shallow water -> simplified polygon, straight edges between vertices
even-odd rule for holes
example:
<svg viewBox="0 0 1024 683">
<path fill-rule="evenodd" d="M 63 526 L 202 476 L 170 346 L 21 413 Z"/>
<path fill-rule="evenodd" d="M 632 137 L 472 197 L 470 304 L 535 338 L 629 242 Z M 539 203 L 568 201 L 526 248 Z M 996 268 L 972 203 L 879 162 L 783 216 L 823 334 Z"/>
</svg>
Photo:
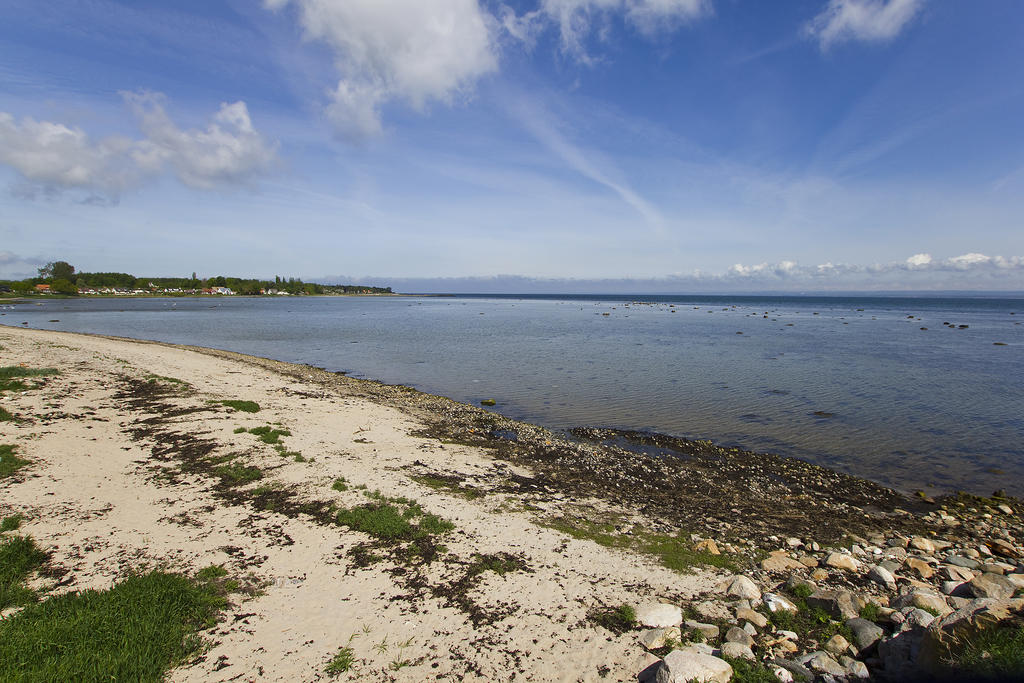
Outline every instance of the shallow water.
<svg viewBox="0 0 1024 683">
<path fill-rule="evenodd" d="M 113 299 L 47 300 L 0 311 L 2 324 L 116 335 L 214 347 L 318 366 L 474 402 L 493 397 L 498 412 L 555 428 L 589 425 L 652 430 L 803 458 L 906 490 L 966 490 L 987 494 L 998 488 L 1024 496 L 1024 299 L 801 297 L 645 297 L 649 305 L 632 304 L 624 297 L 462 297 Z"/>
</svg>

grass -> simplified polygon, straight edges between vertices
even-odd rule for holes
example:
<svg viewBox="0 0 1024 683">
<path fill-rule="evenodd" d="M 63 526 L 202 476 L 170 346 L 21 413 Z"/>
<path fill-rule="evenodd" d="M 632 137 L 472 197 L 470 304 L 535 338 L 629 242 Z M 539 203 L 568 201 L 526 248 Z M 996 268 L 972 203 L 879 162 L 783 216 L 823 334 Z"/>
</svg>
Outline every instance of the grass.
<svg viewBox="0 0 1024 683">
<path fill-rule="evenodd" d="M 862 607 L 859 613 L 860 617 L 869 621 L 875 622 L 879 620 L 879 607 L 875 602 L 870 602 L 863 607 Z"/>
<path fill-rule="evenodd" d="M 257 467 L 243 465 L 236 463 L 230 463 L 214 468 L 214 473 L 220 478 L 222 483 L 229 486 L 237 486 L 261 479 L 264 473 Z"/>
<path fill-rule="evenodd" d="M 429 474 L 423 474 L 421 475 L 411 475 L 410 478 L 418 483 L 434 490 L 442 491 L 454 494 L 468 500 L 473 500 L 478 499 L 484 496 L 484 492 L 472 487 L 464 486 L 458 477 L 445 477 Z"/>
<path fill-rule="evenodd" d="M 11 421 L 16 421 L 17 417 L 2 407 L 0 407 L 0 422 Z"/>
<path fill-rule="evenodd" d="M 213 401 L 210 402 L 223 405 L 234 409 L 238 411 L 250 413 L 255 413 L 260 411 L 260 406 L 255 401 L 226 399 Z"/>
<path fill-rule="evenodd" d="M 823 643 L 838 633 L 851 642 L 854 640 L 852 633 L 846 625 L 833 620 L 829 614 L 819 607 L 811 608 L 807 605 L 805 598 L 797 593 L 802 591 L 793 591 L 791 594 L 793 603 L 799 610 L 795 613 L 785 610 L 773 611 L 769 616 L 769 620 L 777 629 L 788 630 L 797 633 L 801 640 L 807 637 L 811 637 Z"/>
<path fill-rule="evenodd" d="M 29 463 L 29 461 L 20 458 L 15 454 L 16 446 L 9 444 L 0 444 L 0 479 L 13 475 L 15 472 Z M 0 407 L 0 421 L 3 421 L 3 409 Z"/>
<path fill-rule="evenodd" d="M 24 518 L 21 514 L 17 514 L 0 519 L 0 532 L 5 532 L 14 531 L 19 529 Z"/>
<path fill-rule="evenodd" d="M 0 392 L 7 391 L 24 391 L 32 388 L 20 380 L 20 378 L 47 376 L 59 374 L 59 370 L 52 368 L 29 368 L 21 366 L 5 366 L 0 368 Z"/>
<path fill-rule="evenodd" d="M 733 675 L 729 683 L 777 683 L 778 680 L 774 674 L 763 662 L 757 661 L 751 661 L 741 658 L 737 658 L 722 656 L 721 658 L 731 665 L 733 669 Z"/>
<path fill-rule="evenodd" d="M 433 514 L 425 512 L 419 504 L 406 498 L 388 498 L 377 491 L 365 494 L 374 502 L 352 508 L 343 508 L 337 511 L 336 516 L 337 523 L 368 534 L 379 540 L 390 542 L 410 540 L 418 540 L 445 533 L 454 528 L 453 524 Z"/>
<path fill-rule="evenodd" d="M 348 485 L 346 479 L 343 477 L 338 477 L 333 481 L 331 488 L 336 491 L 343 492 L 348 490 Z"/>
<path fill-rule="evenodd" d="M 161 382 L 173 385 L 176 385 L 184 389 L 193 387 L 191 384 L 183 380 L 177 378 L 147 373 L 145 377 L 149 383 Z"/>
<path fill-rule="evenodd" d="M 957 672 L 962 673 L 972 680 L 1019 680 L 1024 677 L 1024 617 L 1019 615 L 1006 624 L 983 630 L 975 636 L 966 640 L 956 650 L 956 654 L 948 664 Z"/>
<path fill-rule="evenodd" d="M 247 428 L 241 426 L 236 428 L 233 431 L 233 433 L 238 434 L 245 433 L 248 431 Z"/>
<path fill-rule="evenodd" d="M 635 628 L 637 624 L 636 615 L 634 608 L 628 605 L 624 604 L 614 608 L 595 611 L 590 616 L 590 620 L 617 635 L 620 635 Z"/>
<path fill-rule="evenodd" d="M 156 571 L 143 575 L 133 575 L 106 591 L 89 590 L 57 596 L 29 606 L 0 623 L 0 679 L 30 682 L 59 681 L 162 681 L 170 668 L 202 652 L 205 646 L 197 632 L 214 625 L 216 616 L 227 603 L 223 584 L 211 578 L 191 579 L 183 575 Z"/>
<path fill-rule="evenodd" d="M 325 673 L 332 676 L 336 676 L 342 673 L 348 672 L 352 668 L 354 661 L 354 652 L 351 647 L 346 646 L 339 649 L 328 665 L 325 669 Z"/>
<path fill-rule="evenodd" d="M 29 604 L 37 599 L 35 592 L 23 585 L 30 575 L 47 561 L 48 555 L 37 546 L 31 537 L 23 536 L 14 536 L 0 540 L 0 610 L 10 607 Z M 0 630 L 0 640 L 4 639 Z"/>
<path fill-rule="evenodd" d="M 259 437 L 259 440 L 268 444 L 276 444 L 280 443 L 280 437 L 285 436 L 291 436 L 291 432 L 287 430 L 282 430 L 274 429 L 270 424 L 265 426 L 257 427 L 249 429 L 248 432 Z"/>
<path fill-rule="evenodd" d="M 616 532 L 614 525 L 607 523 L 601 524 L 587 520 L 570 520 L 564 517 L 547 524 L 555 529 L 578 539 L 591 540 L 605 547 L 624 548 L 655 556 L 664 567 L 683 573 L 691 572 L 696 565 L 708 565 L 722 568 L 735 572 L 739 570 L 732 558 L 725 555 L 715 555 L 708 552 L 695 550 L 692 543 L 688 539 L 688 535 L 680 531 L 674 535 L 637 531 L 627 536 Z"/>
</svg>

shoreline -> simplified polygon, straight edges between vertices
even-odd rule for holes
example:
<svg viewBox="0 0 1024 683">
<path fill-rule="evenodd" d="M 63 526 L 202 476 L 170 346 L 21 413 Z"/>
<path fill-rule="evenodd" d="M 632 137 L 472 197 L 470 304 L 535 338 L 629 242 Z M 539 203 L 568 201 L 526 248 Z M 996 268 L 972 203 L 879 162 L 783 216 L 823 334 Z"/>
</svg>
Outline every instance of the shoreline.
<svg viewBox="0 0 1024 683">
<path fill-rule="evenodd" d="M 843 546 L 863 558 L 895 539 L 934 538 L 953 548 L 981 548 L 996 535 L 1014 549 L 1022 545 L 1020 517 L 995 508 L 1020 509 L 1020 500 L 952 497 L 929 503 L 801 461 L 644 433 L 581 428 L 568 437 L 440 396 L 305 366 L 213 349 L 106 336 L 0 326 L 0 364 L 58 368 L 32 389 L 0 399 L 18 421 L 0 423 L 0 441 L 14 443 L 31 465 L 1 483 L 0 515 L 25 514 L 25 530 L 49 548 L 52 563 L 65 572 L 56 591 L 108 586 L 130 568 L 154 564 L 193 569 L 214 563 L 263 583 L 265 594 L 239 601 L 209 637 L 216 643 L 206 657 L 174 672 L 171 679 L 319 680 L 332 653 L 363 627 L 408 645 L 408 667 L 389 668 L 395 653 L 376 652 L 370 643 L 358 643 L 359 672 L 404 680 L 508 679 L 513 672 L 540 680 L 632 680 L 667 651 L 637 645 L 635 629 L 611 630 L 597 619 L 617 605 L 668 602 L 724 624 L 738 606 L 719 583 L 733 573 L 750 577 L 776 591 L 780 572 L 816 567 L 823 585 L 854 586 L 889 606 L 884 591 L 827 564 L 825 548 Z M 408 500 L 455 525 L 440 544 L 386 544 L 334 521 L 334 511 L 360 505 L 376 489 L 380 500 Z M 260 412 L 247 413 L 222 402 L 255 401 Z"/>
</svg>

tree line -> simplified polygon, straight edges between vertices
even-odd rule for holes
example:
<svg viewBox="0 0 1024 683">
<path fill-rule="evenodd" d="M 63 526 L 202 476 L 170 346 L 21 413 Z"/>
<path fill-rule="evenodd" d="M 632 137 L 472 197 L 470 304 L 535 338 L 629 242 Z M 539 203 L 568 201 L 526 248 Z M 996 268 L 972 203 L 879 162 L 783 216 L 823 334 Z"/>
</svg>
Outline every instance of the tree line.
<svg viewBox="0 0 1024 683">
<path fill-rule="evenodd" d="M 194 271 L 190 277 L 137 277 L 129 273 L 113 272 L 77 272 L 74 266 L 65 261 L 55 261 L 47 264 L 38 270 L 38 277 L 15 281 L 0 281 L 5 286 L 18 293 L 25 293 L 35 290 L 37 285 L 49 285 L 49 291 L 60 294 L 75 295 L 81 290 L 98 290 L 110 288 L 119 290 L 142 291 L 178 290 L 182 293 L 196 292 L 215 287 L 227 288 L 236 294 L 247 295 L 282 292 L 293 295 L 342 294 L 368 293 L 379 294 L 392 294 L 390 286 L 385 288 L 357 285 L 326 285 L 304 282 L 299 278 L 277 276 L 272 280 L 218 276 L 200 279 Z"/>
</svg>

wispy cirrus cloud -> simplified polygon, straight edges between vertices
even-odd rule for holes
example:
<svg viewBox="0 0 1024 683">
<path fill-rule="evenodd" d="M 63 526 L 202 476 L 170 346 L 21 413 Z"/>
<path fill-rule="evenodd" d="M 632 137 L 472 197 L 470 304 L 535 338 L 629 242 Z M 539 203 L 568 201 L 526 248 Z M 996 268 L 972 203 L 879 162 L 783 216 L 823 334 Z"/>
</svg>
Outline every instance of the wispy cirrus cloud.
<svg viewBox="0 0 1024 683">
<path fill-rule="evenodd" d="M 212 189 L 223 185 L 241 183 L 268 169 L 276 158 L 276 144 L 268 142 L 253 126 L 245 102 L 223 103 L 206 128 L 182 130 L 172 121 L 165 108 L 165 98 L 159 93 L 121 93 L 139 121 L 144 137 L 109 136 L 95 139 L 79 127 L 25 117 L 19 122 L 9 113 L 0 112 L 0 163 L 13 168 L 24 179 L 21 195 L 52 195 L 64 190 L 81 190 L 112 199 L 169 169 L 184 185 L 199 189 Z"/>
<path fill-rule="evenodd" d="M 830 0 L 829 5 L 806 26 L 807 33 L 817 39 L 823 50 L 837 43 L 853 40 L 883 42 L 895 38 L 911 21 L 918 13 L 924 4 L 924 0 Z"/>
</svg>

